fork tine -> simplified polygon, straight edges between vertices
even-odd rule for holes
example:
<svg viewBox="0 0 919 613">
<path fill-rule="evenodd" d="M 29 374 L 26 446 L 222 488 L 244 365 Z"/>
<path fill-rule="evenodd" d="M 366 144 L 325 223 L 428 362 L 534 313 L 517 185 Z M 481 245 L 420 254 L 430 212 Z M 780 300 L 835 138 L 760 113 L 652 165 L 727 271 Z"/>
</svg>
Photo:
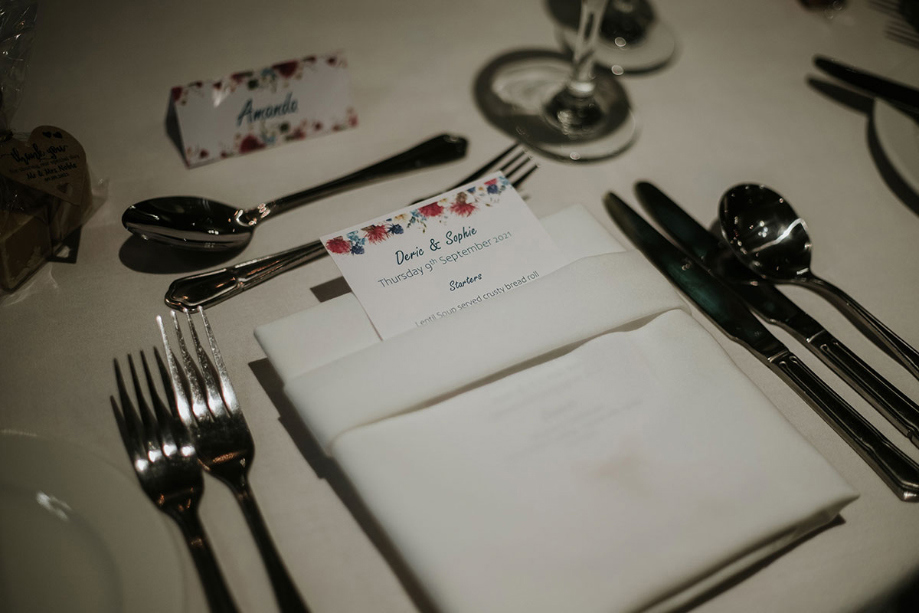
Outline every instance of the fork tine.
<svg viewBox="0 0 919 613">
<path fill-rule="evenodd" d="M 122 410 L 113 396 L 110 396 L 110 400 L 113 412 L 118 428 L 121 437 L 129 454 L 132 464 L 135 460 L 136 454 L 134 442 L 127 431 L 125 420 Z"/>
<path fill-rule="evenodd" d="M 224 362 L 208 319 L 204 311 L 203 307 L 199 306 L 197 310 L 201 317 L 210 348 L 214 359 L 214 365 L 216 369 L 228 411 L 232 414 L 238 415 L 242 415 L 241 411 L 235 391 L 232 385 Z"/>
<path fill-rule="evenodd" d="M 919 32 L 905 24 L 893 23 L 887 26 L 886 33 L 891 40 L 913 46 L 919 45 Z"/>
<path fill-rule="evenodd" d="M 197 421 L 212 421 L 213 417 L 207 406 L 201 386 L 201 376 L 197 366 L 192 359 L 187 349 L 186 343 L 177 318 L 175 311 L 171 311 L 171 315 L 181 358 L 185 379 L 188 385 L 191 407 L 191 411 Z"/>
<path fill-rule="evenodd" d="M 215 377 L 214 367 L 212 361 L 207 354 L 201 342 L 191 315 L 191 311 L 185 310 L 186 319 L 191 336 L 193 345 L 199 362 L 200 370 L 204 383 L 207 399 L 207 404 L 211 412 L 216 418 L 226 413 L 226 407 L 221 395 L 220 389 L 217 384 Z"/>
<path fill-rule="evenodd" d="M 508 170 L 502 168 L 502 172 L 510 179 L 514 174 L 518 172 L 528 164 L 532 162 L 532 157 L 531 159 L 528 155 L 517 164 Z"/>
<path fill-rule="evenodd" d="M 196 421 L 192 413 L 190 404 L 176 360 L 175 354 L 172 349 L 161 317 L 157 315 L 155 319 L 160 332 L 166 356 L 169 383 L 167 387 L 171 392 L 170 406 L 175 408 L 180 420 L 187 428 L 192 429 L 196 427 Z M 160 356 L 156 354 L 164 381 L 167 380 Z"/>
<path fill-rule="evenodd" d="M 170 455 L 178 449 L 179 445 L 173 426 L 175 420 L 169 412 L 164 404 L 158 392 L 150 369 L 145 354 L 141 351 L 141 359 L 143 368 L 153 407 L 154 419 L 157 426 L 158 434 L 162 444 L 163 454 Z M 154 348 L 155 357 L 159 358 L 158 354 Z"/>
<path fill-rule="evenodd" d="M 168 419 L 177 416 L 177 400 L 174 392 L 172 388 L 170 376 L 158 349 L 153 347 L 154 358 L 166 398 L 164 404 L 157 396 L 154 406 L 158 419 Z M 147 372 L 148 380 L 152 381 L 151 373 Z"/>
<path fill-rule="evenodd" d="M 500 153 L 494 158 L 472 173 L 467 177 L 460 181 L 450 189 L 454 189 L 472 181 L 483 175 L 516 148 L 520 146 L 516 142 L 511 144 L 508 148 Z"/>
<path fill-rule="evenodd" d="M 914 47 L 919 48 L 919 37 L 913 37 L 906 35 L 893 31 L 888 30 L 887 34 L 888 38 L 896 42 L 910 46 Z"/>
<path fill-rule="evenodd" d="M 117 384 L 121 405 L 120 411 L 116 411 L 116 418 L 119 424 L 125 444 L 131 454 L 131 459 L 135 462 L 142 458 L 146 458 L 147 451 L 140 433 L 142 426 L 129 396 L 121 370 L 117 360 L 114 363 Z M 112 398 L 113 406 L 117 405 Z"/>
<path fill-rule="evenodd" d="M 524 164 L 531 159 L 525 150 L 521 150 L 517 154 L 508 160 L 498 169 L 507 176 L 512 173 Z M 515 166 L 519 160 L 521 163 Z"/>
<path fill-rule="evenodd" d="M 527 170 L 522 176 L 518 177 L 511 181 L 511 182 L 515 189 L 520 189 L 525 181 L 539 168 L 538 164 L 534 163 L 532 167 Z"/>
<path fill-rule="evenodd" d="M 129 369 L 142 425 L 148 454 L 159 451 L 159 433 L 156 421 L 148 404 L 138 376 L 133 357 L 129 354 L 128 359 Z M 141 354 L 143 360 L 143 352 Z"/>
</svg>

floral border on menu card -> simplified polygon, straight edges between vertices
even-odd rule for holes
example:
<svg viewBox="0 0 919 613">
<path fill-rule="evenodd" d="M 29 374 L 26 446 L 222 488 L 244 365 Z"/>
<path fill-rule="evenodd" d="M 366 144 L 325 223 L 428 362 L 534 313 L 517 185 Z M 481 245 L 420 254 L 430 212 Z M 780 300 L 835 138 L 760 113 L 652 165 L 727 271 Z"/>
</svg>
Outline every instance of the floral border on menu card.
<svg viewBox="0 0 919 613">
<path fill-rule="evenodd" d="M 171 89 L 170 102 L 175 110 L 182 136 L 184 157 L 188 166 L 195 166 L 300 140 L 316 135 L 341 131 L 358 126 L 358 115 L 351 101 L 346 59 L 341 52 L 323 55 L 312 55 L 299 59 L 280 62 L 262 69 L 237 72 L 219 80 L 198 81 Z"/>
<path fill-rule="evenodd" d="M 368 246 L 381 243 L 393 235 L 400 235 L 413 228 L 426 232 L 428 222 L 437 221 L 444 223 L 449 217 L 469 217 L 479 211 L 482 206 L 489 207 L 500 202 L 500 196 L 510 185 L 509 181 L 503 175 L 456 191 L 403 213 L 327 240 L 325 245 L 330 252 L 337 254 L 364 255 Z"/>
</svg>

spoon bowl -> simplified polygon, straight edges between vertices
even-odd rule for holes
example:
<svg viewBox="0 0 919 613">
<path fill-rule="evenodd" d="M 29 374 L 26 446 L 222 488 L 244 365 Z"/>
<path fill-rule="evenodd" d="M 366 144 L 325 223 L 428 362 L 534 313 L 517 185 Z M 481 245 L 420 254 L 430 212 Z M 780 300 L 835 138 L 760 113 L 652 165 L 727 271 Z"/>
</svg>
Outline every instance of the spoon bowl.
<svg viewBox="0 0 919 613">
<path fill-rule="evenodd" d="M 812 247 L 806 224 L 795 212 L 785 199 L 773 190 L 760 185 L 744 184 L 728 190 L 722 198 L 719 213 L 722 232 L 735 254 L 744 264 L 762 276 L 774 280 L 792 281 L 810 275 L 810 268 Z"/>
<path fill-rule="evenodd" d="M 145 239 L 181 248 L 214 251 L 239 249 L 248 244 L 254 231 L 254 225 L 248 225 L 241 220 L 244 211 L 223 203 L 199 197 L 189 196 L 172 196 L 145 200 L 128 207 L 122 215 L 122 224 L 129 230 Z"/>
<path fill-rule="evenodd" d="M 758 275 L 776 283 L 789 283 L 803 286 L 818 292 L 833 304 L 858 328 L 875 343 L 897 360 L 915 377 L 919 379 L 919 352 L 892 331 L 850 296 L 833 284 L 813 274 L 810 268 L 812 247 L 806 224 L 783 197 L 765 186 L 752 184 L 740 184 L 728 190 L 721 199 L 719 213 L 722 234 L 737 258 Z"/>
</svg>

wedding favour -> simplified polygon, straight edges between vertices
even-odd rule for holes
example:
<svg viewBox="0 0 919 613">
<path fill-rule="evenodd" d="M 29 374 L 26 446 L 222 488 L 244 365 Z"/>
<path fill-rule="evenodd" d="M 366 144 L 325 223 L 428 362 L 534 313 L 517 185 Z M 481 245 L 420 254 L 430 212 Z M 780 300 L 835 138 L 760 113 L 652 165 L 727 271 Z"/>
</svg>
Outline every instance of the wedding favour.
<svg viewBox="0 0 919 613">
<path fill-rule="evenodd" d="M 51 126 L 38 126 L 24 141 L 9 134 L 7 140 L 0 143 L 0 287 L 8 291 L 16 288 L 52 254 L 72 232 L 81 226 L 102 202 L 94 202 L 85 152 L 79 142 L 64 130 Z"/>
<path fill-rule="evenodd" d="M 35 3 L 26 1 L 6 6 L 0 13 L 0 48 L 4 49 L 3 60 L 0 64 L 0 198 L 0 289 L 11 290 L 17 288 L 53 254 L 60 256 L 65 239 L 73 234 L 102 203 L 102 198 L 94 200 L 85 152 L 77 139 L 59 127 L 43 125 L 34 128 L 30 134 L 14 132 L 11 125 L 21 97 L 37 10 Z M 76 251 L 70 250 L 71 262 Z"/>
<path fill-rule="evenodd" d="M 324 236 L 321 240 L 362 305 L 381 338 L 386 339 L 416 327 L 423 326 L 486 302 L 538 279 L 565 264 L 562 254 L 539 222 L 503 174 L 497 173 L 470 184 L 337 233 Z"/>
<path fill-rule="evenodd" d="M 355 127 L 359 121 L 352 101 L 346 57 L 341 53 L 330 53 L 281 62 L 261 69 L 238 72 L 217 80 L 198 81 L 171 89 L 170 113 L 175 115 L 181 136 L 181 145 L 187 166 L 192 167 L 310 137 Z"/>
</svg>

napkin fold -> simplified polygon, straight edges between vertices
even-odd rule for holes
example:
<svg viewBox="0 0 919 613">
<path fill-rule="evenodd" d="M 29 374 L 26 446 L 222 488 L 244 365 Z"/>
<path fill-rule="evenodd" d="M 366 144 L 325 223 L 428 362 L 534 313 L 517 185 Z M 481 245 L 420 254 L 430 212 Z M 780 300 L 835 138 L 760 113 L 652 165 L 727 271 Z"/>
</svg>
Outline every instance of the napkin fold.
<svg viewBox="0 0 919 613">
<path fill-rule="evenodd" d="M 856 495 L 838 474 L 785 420 L 694 319 L 666 280 L 637 252 L 625 252 L 583 207 L 572 207 L 542 221 L 572 264 L 486 303 L 381 343 L 354 298 L 346 295 L 255 331 L 259 341 L 285 382 L 285 392 L 327 453 L 336 460 L 431 599 L 443 611 L 657 611 L 678 607 L 833 519 Z"/>
</svg>

